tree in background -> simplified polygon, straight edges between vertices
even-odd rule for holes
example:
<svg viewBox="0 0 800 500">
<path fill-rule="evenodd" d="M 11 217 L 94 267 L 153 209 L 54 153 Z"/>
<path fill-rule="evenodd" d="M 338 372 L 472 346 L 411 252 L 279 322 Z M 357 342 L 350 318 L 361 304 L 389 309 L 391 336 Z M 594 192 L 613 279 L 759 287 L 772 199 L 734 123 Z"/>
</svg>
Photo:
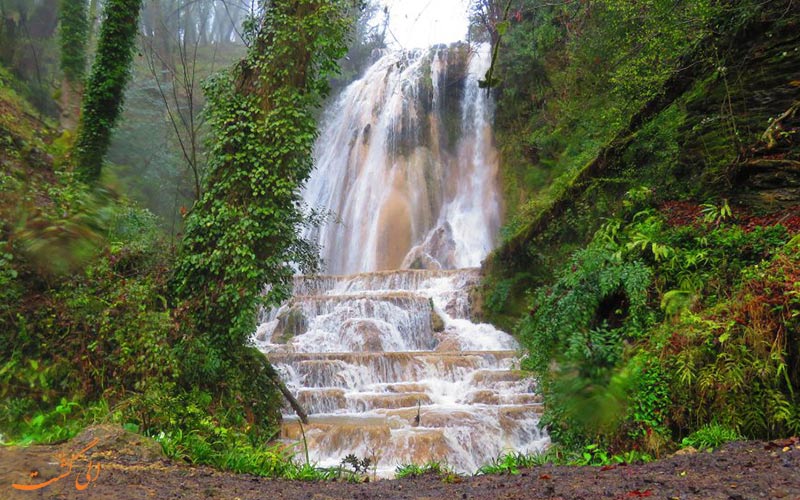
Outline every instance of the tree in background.
<svg viewBox="0 0 800 500">
<path fill-rule="evenodd" d="M 379 4 L 374 0 L 369 0 L 360 5 L 356 5 L 351 8 L 349 13 L 354 23 L 352 38 L 346 56 L 339 61 L 341 74 L 332 79 L 331 83 L 334 93 L 348 85 L 360 76 L 367 67 L 373 62 L 372 56 L 374 51 L 386 48 L 386 36 L 389 20 L 389 12 L 387 8 Z"/>
<path fill-rule="evenodd" d="M 162 227 L 176 240 L 183 231 L 184 213 L 199 199 L 200 183 L 205 171 L 208 127 L 204 116 L 205 98 L 200 83 L 220 69 L 231 66 L 245 55 L 247 49 L 241 38 L 242 22 L 252 9 L 251 0 L 148 0 L 143 7 L 140 26 L 141 33 L 139 50 L 143 57 L 134 60 L 132 80 L 126 92 L 126 103 L 119 127 L 115 130 L 106 160 L 112 167 L 111 176 L 125 185 L 126 194 L 142 202 L 162 219 Z M 195 30 L 194 36 L 184 36 L 186 30 Z M 201 27 L 206 33 L 198 32 Z"/>
<path fill-rule="evenodd" d="M 203 168 L 200 156 L 200 132 L 203 122 L 200 112 L 203 104 L 200 93 L 198 69 L 199 63 L 198 54 L 202 40 L 204 47 L 208 45 L 206 32 L 210 23 L 208 19 L 210 13 L 208 8 L 201 9 L 200 17 L 206 18 L 201 23 L 201 36 L 187 37 L 180 34 L 186 32 L 169 22 L 178 16 L 164 13 L 161 0 L 153 0 L 146 10 L 147 25 L 143 39 L 143 45 L 146 62 L 166 112 L 167 117 L 175 136 L 185 164 L 191 176 L 193 190 L 188 199 L 195 201 L 200 198 L 200 181 Z M 181 11 L 180 6 L 172 13 L 178 15 Z M 207 2 L 202 3 L 207 7 L 211 4 Z"/>
<path fill-rule="evenodd" d="M 63 74 L 61 93 L 61 116 L 63 128 L 72 129 L 77 125 L 86 64 L 86 54 L 89 32 L 88 5 L 84 0 L 61 0 L 59 13 L 60 27 L 61 67 Z"/>
<path fill-rule="evenodd" d="M 470 28 L 470 38 L 478 41 L 491 43 L 493 47 L 498 44 L 500 36 L 498 25 L 503 22 L 505 9 L 506 11 L 507 0 L 473 0 L 470 6 L 469 12 Z"/>
<path fill-rule="evenodd" d="M 344 55 L 351 20 L 346 11 L 352 0 L 282 0 L 262 3 L 263 17 L 250 21 L 244 37 L 250 47 L 246 57 L 231 70 L 218 75 L 206 84 L 207 108 L 212 137 L 208 171 L 202 197 L 189 217 L 174 280 L 175 295 L 182 305 L 184 327 L 205 342 L 205 352 L 187 350 L 185 366 L 196 370 L 192 379 L 205 386 L 234 385 L 230 373 L 241 373 L 244 346 L 255 329 L 256 307 L 262 299 L 274 304 L 288 297 L 294 271 L 291 262 L 315 262 L 316 251 L 299 236 L 299 228 L 307 221 L 301 209 L 300 189 L 312 171 L 312 150 L 317 131 L 313 113 L 329 90 L 327 77 L 337 70 L 337 60 Z M 261 296 L 266 283 L 269 287 L 265 298 Z"/>
<path fill-rule="evenodd" d="M 57 55 L 57 48 L 53 42 L 53 37 L 58 21 L 58 0 L 0 0 L 0 63 L 12 71 L 15 76 L 26 84 L 18 89 L 31 101 L 42 115 L 57 116 L 57 109 L 52 98 L 52 88 L 56 85 Z"/>
<path fill-rule="evenodd" d="M 142 0 L 107 0 L 104 9 L 104 17 L 101 26 L 96 56 L 87 85 L 83 102 L 78 136 L 73 153 L 78 177 L 85 182 L 94 182 L 100 177 L 103 159 L 109 146 L 112 131 L 121 112 L 125 88 L 128 83 Z"/>
</svg>

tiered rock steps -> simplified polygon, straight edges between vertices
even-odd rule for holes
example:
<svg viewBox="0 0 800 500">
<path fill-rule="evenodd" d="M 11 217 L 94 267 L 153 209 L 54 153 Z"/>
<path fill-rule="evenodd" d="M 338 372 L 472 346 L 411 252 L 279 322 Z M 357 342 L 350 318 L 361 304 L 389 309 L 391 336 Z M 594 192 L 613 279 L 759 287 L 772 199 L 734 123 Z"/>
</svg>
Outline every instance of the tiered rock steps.
<svg viewBox="0 0 800 500">
<path fill-rule="evenodd" d="M 399 271 L 342 276 L 323 276 L 295 279 L 295 297 L 278 311 L 273 311 L 264 331 L 284 337 L 281 344 L 269 344 L 267 356 L 309 414 L 309 424 L 302 426 L 287 406 L 281 437 L 288 443 L 305 440 L 312 460 L 323 466 L 337 465 L 347 454 L 378 459 L 378 475 L 389 476 L 400 463 L 447 462 L 461 472 L 470 472 L 504 451 L 538 449 L 546 440 L 536 426 L 543 407 L 532 380 L 516 368 L 518 364 L 514 340 L 488 326 L 475 325 L 464 319 L 469 307 L 468 295 L 461 285 L 477 282 L 479 271 L 474 269 L 463 271 Z M 439 310 L 444 316 L 445 326 L 441 332 L 434 331 L 431 316 Z M 287 339 L 281 328 L 292 328 L 294 337 Z"/>
<path fill-rule="evenodd" d="M 466 281 L 478 282 L 480 275 L 480 268 L 452 270 L 415 270 L 411 269 L 390 271 L 382 271 L 349 275 L 333 275 L 299 276 L 294 278 L 293 287 L 293 293 L 295 297 L 322 295 L 328 294 L 335 290 L 335 294 L 354 294 L 362 292 L 383 291 L 387 290 L 396 291 L 418 291 L 423 283 L 432 279 L 447 278 L 460 278 Z"/>
</svg>

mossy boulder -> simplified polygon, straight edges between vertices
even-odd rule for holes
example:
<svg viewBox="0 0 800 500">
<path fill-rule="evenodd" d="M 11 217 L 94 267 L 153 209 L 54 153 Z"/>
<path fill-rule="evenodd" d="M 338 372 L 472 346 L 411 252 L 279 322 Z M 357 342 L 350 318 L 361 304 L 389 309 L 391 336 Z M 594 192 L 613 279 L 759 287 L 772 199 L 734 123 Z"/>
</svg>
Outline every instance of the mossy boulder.
<svg viewBox="0 0 800 500">
<path fill-rule="evenodd" d="M 278 323 L 271 337 L 271 342 L 277 344 L 284 344 L 296 336 L 302 335 L 308 331 L 308 321 L 300 306 L 293 305 L 284 312 L 279 315 L 278 319 Z"/>
</svg>

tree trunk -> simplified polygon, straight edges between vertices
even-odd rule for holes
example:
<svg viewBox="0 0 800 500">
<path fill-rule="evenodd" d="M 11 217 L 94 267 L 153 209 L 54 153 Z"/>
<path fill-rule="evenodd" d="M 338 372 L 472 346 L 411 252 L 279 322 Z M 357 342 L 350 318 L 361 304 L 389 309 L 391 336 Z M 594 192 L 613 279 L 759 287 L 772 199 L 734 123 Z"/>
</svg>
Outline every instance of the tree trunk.
<svg viewBox="0 0 800 500">
<path fill-rule="evenodd" d="M 61 127 L 66 130 L 75 130 L 79 124 L 81 103 L 83 91 L 83 85 L 79 82 L 70 82 L 67 78 L 63 78 L 61 84 L 60 109 L 60 117 Z"/>
<path fill-rule="evenodd" d="M 107 0 L 104 10 L 104 17 L 101 27 L 96 56 L 85 91 L 77 140 L 73 152 L 73 158 L 78 178 L 85 182 L 91 183 L 99 179 L 102 168 L 102 163 L 111 140 L 111 134 L 121 112 L 125 88 L 129 79 L 134 45 L 137 33 L 142 0 Z"/>
<path fill-rule="evenodd" d="M 77 127 L 80 114 L 80 106 L 83 89 L 83 81 L 86 65 L 86 51 L 89 33 L 89 21 L 86 3 L 82 1 L 68 0 L 61 0 L 58 13 L 60 28 L 59 34 L 60 42 L 60 62 L 63 75 L 60 100 L 61 110 L 61 123 L 63 128 L 72 130 Z"/>
</svg>

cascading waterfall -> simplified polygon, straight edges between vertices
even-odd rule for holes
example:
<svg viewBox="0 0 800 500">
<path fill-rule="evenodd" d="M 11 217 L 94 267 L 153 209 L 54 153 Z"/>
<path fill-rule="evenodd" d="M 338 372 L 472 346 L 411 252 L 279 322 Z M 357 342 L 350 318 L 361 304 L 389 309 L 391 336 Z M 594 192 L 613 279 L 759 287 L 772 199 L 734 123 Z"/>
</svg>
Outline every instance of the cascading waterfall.
<svg viewBox="0 0 800 500">
<path fill-rule="evenodd" d="M 515 339 L 489 325 L 470 322 L 470 292 L 479 284 L 480 270 L 475 268 L 492 248 L 502 214 L 496 181 L 497 161 L 490 124 L 492 102 L 476 83 L 489 64 L 486 51 L 471 52 L 465 44 L 422 51 L 383 53 L 361 79 L 350 85 L 330 108 L 316 147 L 317 168 L 304 195 L 309 205 L 333 212 L 338 219 L 308 235 L 320 243 L 329 275 L 296 277 L 293 298 L 278 308 L 263 312 L 255 339 L 311 416 L 305 434 L 311 460 L 321 466 L 336 466 L 349 453 L 376 461 L 378 476 L 389 477 L 399 464 L 439 461 L 468 474 L 506 451 L 533 452 L 546 446 L 549 438 L 536 427 L 542 406 L 533 381 L 519 374 Z M 284 413 L 283 439 L 296 442 L 302 433 L 298 422 L 287 406 Z"/>
<path fill-rule="evenodd" d="M 424 51 L 394 52 L 383 55 L 362 78 L 349 86 L 329 109 L 316 148 L 317 169 L 308 184 L 304 197 L 311 206 L 328 209 L 338 216 L 339 222 L 328 224 L 312 236 L 321 244 L 323 258 L 329 273 L 340 274 L 413 267 L 432 268 L 459 268 L 477 266 L 493 246 L 500 222 L 501 205 L 497 187 L 497 155 L 492 143 L 490 99 L 478 88 L 477 80 L 489 67 L 486 51 L 471 52 L 466 45 Z"/>
</svg>

